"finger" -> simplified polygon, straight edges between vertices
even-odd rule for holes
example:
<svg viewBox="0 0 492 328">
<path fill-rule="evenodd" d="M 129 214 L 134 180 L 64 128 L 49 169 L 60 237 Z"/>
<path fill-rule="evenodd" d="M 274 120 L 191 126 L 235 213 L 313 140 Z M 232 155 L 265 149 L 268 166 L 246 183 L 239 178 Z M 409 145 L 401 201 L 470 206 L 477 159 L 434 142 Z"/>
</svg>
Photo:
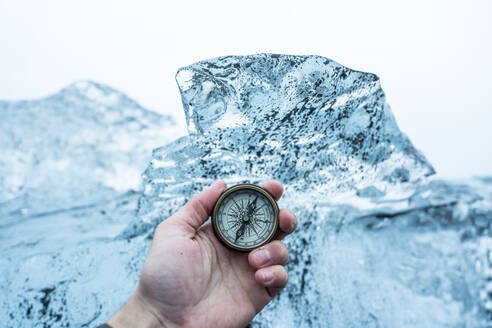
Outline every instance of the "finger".
<svg viewBox="0 0 492 328">
<path fill-rule="evenodd" d="M 289 257 L 287 248 L 281 241 L 277 240 L 272 242 L 249 253 L 248 257 L 248 261 L 251 266 L 256 269 L 273 265 L 285 265 L 288 261 Z"/>
<path fill-rule="evenodd" d="M 272 298 L 281 291 L 284 287 L 280 288 L 270 287 L 267 288 L 268 293 Z"/>
<path fill-rule="evenodd" d="M 269 181 L 265 183 L 261 186 L 265 189 L 274 197 L 274 199 L 278 201 L 282 195 L 283 191 L 283 187 L 281 183 L 277 181 Z"/>
<path fill-rule="evenodd" d="M 224 181 L 217 181 L 211 185 L 211 186 L 200 193 L 194 196 L 174 215 L 169 219 L 190 229 L 194 233 L 210 216 L 214 205 L 220 195 L 227 187 Z"/>
<path fill-rule="evenodd" d="M 298 222 L 297 218 L 294 213 L 293 213 L 289 210 L 285 209 L 281 209 L 279 213 L 279 231 L 277 237 L 277 239 L 282 239 L 287 235 L 293 232 L 296 228 L 298 224 Z"/>
<path fill-rule="evenodd" d="M 275 265 L 260 269 L 255 273 L 255 280 L 261 285 L 265 287 L 281 288 L 285 287 L 288 281 L 288 276 L 287 272 L 283 266 L 279 265 Z"/>
</svg>

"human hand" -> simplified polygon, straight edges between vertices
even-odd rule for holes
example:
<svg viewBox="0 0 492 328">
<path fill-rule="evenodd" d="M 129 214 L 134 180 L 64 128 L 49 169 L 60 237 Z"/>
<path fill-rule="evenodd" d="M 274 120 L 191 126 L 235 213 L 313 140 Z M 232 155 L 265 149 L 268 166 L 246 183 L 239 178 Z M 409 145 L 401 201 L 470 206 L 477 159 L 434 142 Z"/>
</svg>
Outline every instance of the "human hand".
<svg viewBox="0 0 492 328">
<path fill-rule="evenodd" d="M 295 214 L 283 208 L 279 214 L 279 233 L 276 240 L 249 253 L 240 253 L 224 247 L 214 234 L 211 222 L 205 223 L 211 214 L 213 206 L 226 187 L 225 182 L 217 181 L 210 187 L 194 197 L 174 215 L 159 224 L 155 231 L 154 238 L 142 271 L 137 289 L 130 299 L 107 323 L 115 328 L 120 327 L 245 327 L 272 299 L 287 284 L 288 276 L 284 266 L 288 260 L 288 251 L 280 239 L 294 231 L 297 225 Z M 277 200 L 282 196 L 283 186 L 274 180 L 262 185 Z"/>
</svg>

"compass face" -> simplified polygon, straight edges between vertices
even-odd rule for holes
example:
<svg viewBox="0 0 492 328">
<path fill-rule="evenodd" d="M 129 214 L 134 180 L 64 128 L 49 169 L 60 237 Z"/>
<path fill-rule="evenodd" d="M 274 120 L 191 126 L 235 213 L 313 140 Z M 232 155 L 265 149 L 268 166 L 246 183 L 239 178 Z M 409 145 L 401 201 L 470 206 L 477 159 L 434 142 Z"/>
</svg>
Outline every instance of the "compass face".
<svg viewBox="0 0 492 328">
<path fill-rule="evenodd" d="M 275 201 L 267 191 L 260 187 L 250 184 L 242 184 L 228 188 L 219 198 L 214 208 L 212 219 L 214 230 L 218 238 L 227 246 L 240 251 L 249 251 L 267 243 L 273 238 L 278 226 L 278 207 Z"/>
</svg>

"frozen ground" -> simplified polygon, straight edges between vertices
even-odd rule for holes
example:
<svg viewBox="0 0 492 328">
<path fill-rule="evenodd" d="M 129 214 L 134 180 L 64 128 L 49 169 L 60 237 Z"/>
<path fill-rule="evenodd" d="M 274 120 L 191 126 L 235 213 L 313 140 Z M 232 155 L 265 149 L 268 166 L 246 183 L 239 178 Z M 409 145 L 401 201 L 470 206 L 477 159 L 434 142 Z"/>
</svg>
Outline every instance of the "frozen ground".
<svg viewBox="0 0 492 328">
<path fill-rule="evenodd" d="M 173 121 L 144 109 L 124 95 L 108 87 L 90 82 L 79 82 L 43 100 L 0 103 L 0 201 L 0 269 L 0 321 L 9 326 L 92 326 L 112 314 L 132 293 L 152 235 L 153 227 L 184 203 L 195 192 L 219 178 L 230 184 L 278 179 L 287 187 L 279 206 L 292 208 L 300 219 L 299 229 L 285 240 L 291 254 L 289 287 L 252 321 L 253 327 L 360 327 L 464 327 L 492 326 L 492 240 L 489 233 L 492 216 L 492 178 L 472 178 L 461 181 L 444 181 L 434 177 L 433 167 L 397 126 L 377 76 L 349 69 L 320 56 L 290 56 L 262 54 L 242 57 L 223 57 L 197 63 L 179 70 L 176 77 L 182 97 L 189 135 L 172 142 Z"/>
</svg>

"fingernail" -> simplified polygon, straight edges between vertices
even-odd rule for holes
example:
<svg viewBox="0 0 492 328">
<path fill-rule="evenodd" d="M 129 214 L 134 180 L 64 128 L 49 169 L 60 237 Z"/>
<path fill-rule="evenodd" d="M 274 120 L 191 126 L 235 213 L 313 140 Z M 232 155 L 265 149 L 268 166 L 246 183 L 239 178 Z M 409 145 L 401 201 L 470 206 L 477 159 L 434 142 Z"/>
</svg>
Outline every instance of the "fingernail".
<svg viewBox="0 0 492 328">
<path fill-rule="evenodd" d="M 297 228 L 298 221 L 296 216 L 294 214 L 294 220 L 292 220 L 291 225 L 291 229 L 292 231 L 295 230 L 296 226 Z"/>
<path fill-rule="evenodd" d="M 268 282 L 274 279 L 274 275 L 271 271 L 267 270 L 265 270 L 261 272 L 261 277 L 264 282 Z"/>
<path fill-rule="evenodd" d="M 220 184 L 224 184 L 224 181 L 223 180 L 219 180 L 214 182 L 210 185 L 210 188 L 213 188 Z"/>
<path fill-rule="evenodd" d="M 269 251 L 265 249 L 264 250 L 260 250 L 254 253 L 253 254 L 253 258 L 254 262 L 258 265 L 263 265 L 269 262 L 271 258 L 271 255 Z"/>
</svg>

